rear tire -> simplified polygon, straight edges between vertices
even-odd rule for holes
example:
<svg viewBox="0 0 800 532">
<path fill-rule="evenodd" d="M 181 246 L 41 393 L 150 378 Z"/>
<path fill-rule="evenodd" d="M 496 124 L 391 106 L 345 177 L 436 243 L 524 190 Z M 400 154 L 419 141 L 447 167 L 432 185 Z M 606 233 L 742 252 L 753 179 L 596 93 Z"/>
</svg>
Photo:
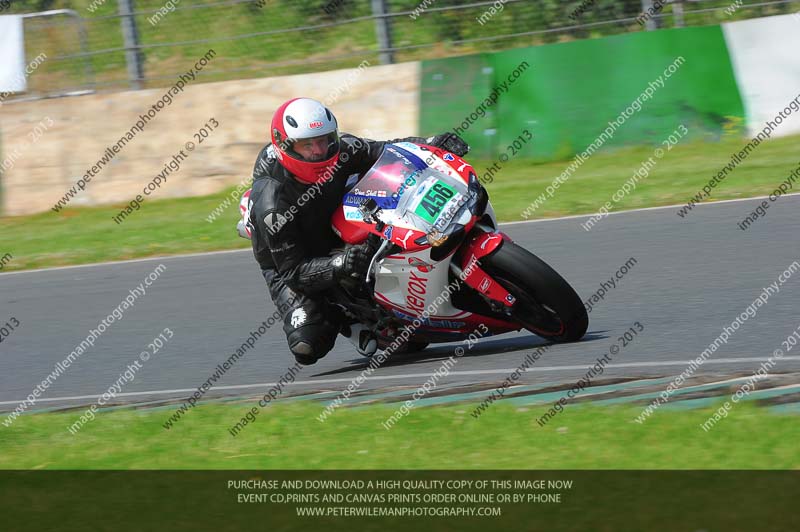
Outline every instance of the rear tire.
<svg viewBox="0 0 800 532">
<path fill-rule="evenodd" d="M 481 266 L 499 283 L 517 299 L 512 308 L 512 317 L 528 330 L 544 338 L 557 342 L 577 341 L 583 337 L 588 327 L 588 315 L 581 299 L 571 286 L 551 267 L 532 253 L 512 242 L 505 241 L 497 251 L 491 255 L 480 259 Z"/>
</svg>

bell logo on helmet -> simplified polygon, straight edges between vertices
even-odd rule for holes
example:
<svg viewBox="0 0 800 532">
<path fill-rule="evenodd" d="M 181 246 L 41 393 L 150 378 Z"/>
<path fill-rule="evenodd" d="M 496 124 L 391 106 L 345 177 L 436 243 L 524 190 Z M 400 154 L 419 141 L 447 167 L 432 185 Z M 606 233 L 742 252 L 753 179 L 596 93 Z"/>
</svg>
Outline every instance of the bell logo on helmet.
<svg viewBox="0 0 800 532">
<path fill-rule="evenodd" d="M 316 121 L 309 123 L 309 128 L 312 129 L 317 129 L 323 126 L 325 124 L 321 121 Z"/>
</svg>

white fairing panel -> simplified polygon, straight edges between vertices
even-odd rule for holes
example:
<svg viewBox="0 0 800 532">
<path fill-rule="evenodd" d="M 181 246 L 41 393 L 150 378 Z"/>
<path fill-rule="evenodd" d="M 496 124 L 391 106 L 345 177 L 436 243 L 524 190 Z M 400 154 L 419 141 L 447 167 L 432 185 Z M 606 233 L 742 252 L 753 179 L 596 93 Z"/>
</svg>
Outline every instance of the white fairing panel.
<svg viewBox="0 0 800 532">
<path fill-rule="evenodd" d="M 462 317 L 468 314 L 450 304 L 450 294 L 457 287 L 453 284 L 448 288 L 450 257 L 432 267 L 433 262 L 430 258 L 430 248 L 414 253 L 408 253 L 384 259 L 380 265 L 376 278 L 375 293 L 382 301 L 390 303 L 405 315 L 412 317 L 420 317 L 426 310 L 431 317 L 447 318 Z"/>
</svg>

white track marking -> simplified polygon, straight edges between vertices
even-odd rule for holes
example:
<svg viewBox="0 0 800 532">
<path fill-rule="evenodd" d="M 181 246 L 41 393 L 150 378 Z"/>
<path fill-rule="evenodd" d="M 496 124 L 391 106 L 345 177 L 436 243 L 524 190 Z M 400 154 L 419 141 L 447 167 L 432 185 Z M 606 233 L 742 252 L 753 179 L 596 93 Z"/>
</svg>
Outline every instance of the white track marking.
<svg viewBox="0 0 800 532">
<path fill-rule="evenodd" d="M 692 361 L 681 360 L 679 361 L 663 361 L 611 364 L 604 367 L 607 369 L 641 367 L 679 366 L 688 366 Z M 118 393 L 115 397 L 128 397 L 156 395 L 178 394 L 197 391 L 197 387 L 196 388 L 174 389 Z M 506 369 L 496 369 L 452 371 L 448 375 L 457 376 L 485 375 L 494 374 L 509 374 L 516 371 L 516 367 Z M 555 371 L 584 370 L 591 368 L 594 364 L 584 365 L 537 367 L 528 368 L 524 371 L 529 373 Z M 751 357 L 749 358 L 723 358 L 706 360 L 703 364 L 737 364 L 745 362 L 766 362 L 771 358 L 763 358 Z M 413 374 L 381 375 L 368 377 L 366 381 L 429 378 L 432 374 L 425 373 L 415 373 Z M 354 378 L 335 378 L 333 379 L 320 379 L 297 381 L 286 384 L 286 386 L 349 383 Z M 221 386 L 215 386 L 210 390 L 229 390 L 272 387 L 279 383 L 267 383 Z M 40 398 L 36 402 L 50 402 L 91 399 L 97 399 L 101 394 L 77 396 L 48 398 Z M 20 405 L 24 400 L 2 401 L 0 405 Z M 800 361 L 800 356 L 783 356 L 780 361 Z"/>
<path fill-rule="evenodd" d="M 593 213 L 549 218 L 544 218 L 532 220 L 527 220 L 503 222 L 499 225 L 513 225 L 517 224 L 545 222 L 570 219 L 585 218 L 596 216 L 597 212 Z M 644 211 L 648 211 L 668 209 L 676 209 L 685 206 L 686 203 L 679 204 L 624 210 L 609 212 L 608 215 L 615 215 L 632 213 Z M 702 206 L 710 206 L 731 203 L 750 201 L 767 198 L 770 196 L 761 196 L 723 200 L 695 204 L 694 208 Z M 800 196 L 800 193 L 792 193 L 790 194 L 784 194 L 781 196 Z"/>
<path fill-rule="evenodd" d="M 230 253 L 253 252 L 249 247 L 244 249 L 229 250 L 151 257 L 121 261 L 112 261 L 96 263 L 29 270 L 12 271 L 0 274 L 0 279 L 6 275 L 15 275 L 52 271 L 134 263 L 154 261 L 160 261 L 207 256 Z M 589 214 L 573 215 L 541 219 L 504 222 L 500 223 L 501 226 L 531 223 L 538 223 L 591 217 L 598 213 Z M 609 213 L 609 215 L 615 215 L 657 210 L 678 208 L 687 204 L 682 204 L 624 210 Z M 751 197 L 716 201 L 695 204 L 695 207 L 702 206 L 709 206 L 768 198 L 769 196 Z M 800 193 L 783 194 L 783 196 L 800 196 Z"/>
</svg>

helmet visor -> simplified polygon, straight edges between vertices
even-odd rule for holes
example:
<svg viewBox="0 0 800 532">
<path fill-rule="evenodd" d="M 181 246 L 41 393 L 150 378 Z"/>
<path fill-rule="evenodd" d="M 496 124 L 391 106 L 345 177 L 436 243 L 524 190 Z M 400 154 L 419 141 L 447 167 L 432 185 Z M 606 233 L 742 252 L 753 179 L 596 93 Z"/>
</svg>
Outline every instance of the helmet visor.
<svg viewBox="0 0 800 532">
<path fill-rule="evenodd" d="M 288 139 L 285 143 L 285 150 L 288 155 L 295 159 L 305 162 L 318 162 L 327 160 L 333 157 L 340 150 L 339 139 L 337 132 L 333 132 L 319 136 L 302 139 Z"/>
</svg>

